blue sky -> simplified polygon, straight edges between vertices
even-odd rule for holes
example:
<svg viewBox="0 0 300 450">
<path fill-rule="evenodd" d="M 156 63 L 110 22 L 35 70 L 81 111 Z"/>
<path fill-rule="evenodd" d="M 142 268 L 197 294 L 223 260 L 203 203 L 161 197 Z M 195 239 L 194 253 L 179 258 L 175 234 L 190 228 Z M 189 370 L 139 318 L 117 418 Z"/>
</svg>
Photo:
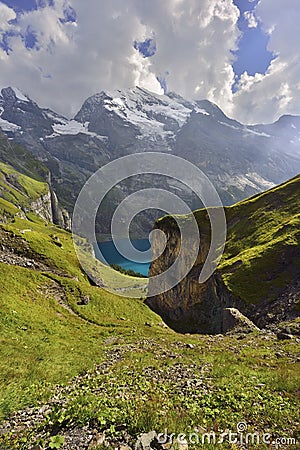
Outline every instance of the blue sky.
<svg viewBox="0 0 300 450">
<path fill-rule="evenodd" d="M 5 4 L 16 12 L 18 17 L 25 12 L 33 11 L 37 10 L 46 6 L 54 6 L 54 0 L 0 0 L 1 2 Z M 38 46 L 38 42 L 36 34 L 32 28 L 28 26 L 24 33 L 21 34 L 24 43 L 27 49 L 32 49 Z M 61 23 L 76 22 L 77 15 L 75 10 L 69 5 L 64 8 L 64 14 L 62 18 L 60 18 Z M 4 37 L 0 45 L 7 53 L 11 50 L 8 43 L 10 37 L 14 35 L 14 32 L 9 31 Z M 46 75 L 50 78 L 52 76 Z"/>
<path fill-rule="evenodd" d="M 14 11 L 27 11 L 36 9 L 37 5 L 36 1 L 34 0 L 2 0 L 3 3 L 16 10 Z"/>
<path fill-rule="evenodd" d="M 248 11 L 253 11 L 258 4 L 258 0 L 251 1 L 247 0 L 234 0 L 234 4 L 239 8 L 241 15 L 238 24 L 239 28 L 243 33 L 239 43 L 239 49 L 236 53 L 236 61 L 233 65 L 235 73 L 239 76 L 245 71 L 247 71 L 249 75 L 255 75 L 255 73 L 265 73 L 271 61 L 274 57 L 272 52 L 268 51 L 267 47 L 269 40 L 269 36 L 262 31 L 260 23 L 258 22 L 257 27 L 249 28 L 248 24 L 248 20 L 244 17 L 244 13 Z"/>
</svg>

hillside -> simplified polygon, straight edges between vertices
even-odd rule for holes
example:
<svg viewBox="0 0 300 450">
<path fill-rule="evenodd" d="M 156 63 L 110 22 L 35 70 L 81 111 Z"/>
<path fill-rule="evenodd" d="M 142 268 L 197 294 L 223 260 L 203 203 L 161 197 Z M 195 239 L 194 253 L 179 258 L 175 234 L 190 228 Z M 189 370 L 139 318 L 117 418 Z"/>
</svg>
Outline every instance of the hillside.
<svg viewBox="0 0 300 450">
<path fill-rule="evenodd" d="M 52 222 L 53 220 L 53 216 L 50 190 L 48 185 L 44 182 L 35 180 L 18 172 L 10 166 L 1 162 L 0 163 L 0 216 L 3 221 L 15 215 L 25 218 L 26 217 L 26 213 L 33 212 L 47 221 Z"/>
<path fill-rule="evenodd" d="M 297 177 L 282 185 L 225 209 L 227 224 L 227 239 L 224 254 L 216 272 L 205 284 L 198 284 L 198 278 L 206 258 L 210 240 L 210 227 L 207 213 L 203 210 L 196 211 L 194 215 L 197 221 L 201 237 L 201 246 L 199 256 L 189 275 L 173 289 L 159 296 L 149 297 L 146 303 L 178 331 L 218 333 L 222 332 L 224 308 L 235 307 L 260 327 L 299 316 L 300 289 L 299 285 L 300 273 L 300 203 L 299 198 L 300 176 Z M 178 254 L 177 248 L 180 244 L 179 231 L 173 218 L 167 217 L 157 222 L 156 227 L 166 233 L 170 241 L 164 253 L 158 260 L 153 262 L 150 271 L 150 276 L 163 272 L 171 264 L 166 255 Z M 150 291 L 153 287 L 150 277 Z"/>
<path fill-rule="evenodd" d="M 21 173 L 39 181 L 45 181 L 49 179 L 49 171 L 32 153 L 21 146 L 16 144 L 8 139 L 6 135 L 0 130 L 0 161 L 9 165 L 13 167 Z"/>
<path fill-rule="evenodd" d="M 92 286 L 80 267 L 75 254 L 70 233 L 44 220 L 32 212 L 20 216 L 14 189 L 3 177 L 2 183 L 11 196 L 2 201 L 2 208 L 9 212 L 0 226 L 1 243 L 0 260 L 0 353 L 0 448 L 4 450 L 47 450 L 55 448 L 66 450 L 98 449 L 103 447 L 123 449 L 142 448 L 149 440 L 155 448 L 161 448 L 154 438 L 154 430 L 158 433 L 198 433 L 200 441 L 198 448 L 212 449 L 216 446 L 205 441 L 201 446 L 202 433 L 214 430 L 218 437 L 225 428 L 236 432 L 238 422 L 246 422 L 249 431 L 260 433 L 269 432 L 273 438 L 287 439 L 285 448 L 294 448 L 292 442 L 298 438 L 299 414 L 299 357 L 297 336 L 282 341 L 271 331 L 211 336 L 177 334 L 166 326 L 159 317 L 146 306 L 143 300 L 116 296 L 99 287 Z M 19 174 L 8 166 L 3 166 L 4 176 L 11 172 L 26 191 L 32 201 L 45 185 Z M 232 234 L 222 266 L 234 264 L 238 245 Z M 100 264 L 96 268 L 106 284 L 114 279 L 114 272 Z M 261 204 L 261 214 L 268 203 L 266 198 L 273 193 L 257 197 Z M 261 442 L 248 448 L 267 449 L 268 445 Z M 245 207 L 243 203 L 227 210 L 241 212 Z M 232 449 L 232 445 L 225 439 L 219 448 Z M 124 276 L 127 284 L 134 286 L 137 280 Z M 250 243 L 245 229 L 242 238 L 245 246 Z M 245 203 L 248 212 L 255 199 Z M 295 195 L 293 180 L 288 186 Z M 139 438 L 141 433 L 153 433 Z M 189 442 L 190 449 L 196 446 Z M 284 211 L 288 215 L 288 205 Z"/>
<path fill-rule="evenodd" d="M 227 287 L 244 301 L 256 305 L 262 305 L 266 308 L 274 309 L 274 301 L 282 294 L 299 281 L 300 271 L 300 201 L 299 197 L 300 183 L 300 175 L 288 182 L 256 197 L 240 203 L 228 209 L 227 217 L 229 228 L 229 236 L 227 240 L 225 252 L 220 268 L 221 273 Z M 287 309 L 285 314 L 290 314 Z"/>
<path fill-rule="evenodd" d="M 10 141 L 5 134 L 0 131 L 0 151 L 1 177 L 0 197 L 1 205 L 6 204 L 1 210 L 8 215 L 9 206 L 6 202 L 7 200 L 20 210 L 19 215 L 26 217 L 27 212 L 31 211 L 48 221 L 52 222 L 69 230 L 71 226 L 70 214 L 59 204 L 55 190 L 52 185 L 51 174 L 44 164 L 38 158 L 21 146 Z M 2 221 L 5 216 L 2 214 Z"/>
</svg>

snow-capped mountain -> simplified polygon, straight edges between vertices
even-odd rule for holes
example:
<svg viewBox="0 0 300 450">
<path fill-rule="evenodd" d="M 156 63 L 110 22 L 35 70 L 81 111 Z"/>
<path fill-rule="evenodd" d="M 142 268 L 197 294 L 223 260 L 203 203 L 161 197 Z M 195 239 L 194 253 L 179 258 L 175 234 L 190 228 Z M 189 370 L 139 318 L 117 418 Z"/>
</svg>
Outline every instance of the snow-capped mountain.
<svg viewBox="0 0 300 450">
<path fill-rule="evenodd" d="M 39 158 L 50 170 L 54 187 L 63 205 L 71 210 L 81 187 L 89 176 L 99 167 L 111 160 L 124 155 L 144 151 L 156 151 L 167 152 L 186 158 L 201 168 L 216 186 L 225 204 L 230 204 L 282 182 L 300 172 L 300 117 L 292 116 L 283 116 L 276 123 L 268 125 L 246 126 L 229 118 L 215 105 L 206 100 L 202 101 L 189 101 L 173 93 L 160 96 L 139 88 L 99 93 L 88 98 L 73 119 L 68 119 L 48 109 L 41 108 L 17 88 L 8 87 L 1 90 L 0 99 L 0 126 L 10 139 L 25 146 Z M 128 194 L 128 185 L 120 186 L 118 197 Z M 184 200 L 191 200 L 191 192 L 183 191 Z M 178 186 L 168 183 L 170 188 L 178 191 Z"/>
<path fill-rule="evenodd" d="M 108 135 L 113 146 L 116 142 L 119 146 L 118 137 L 126 137 L 130 140 L 132 136 L 134 137 L 133 148 L 142 151 L 151 148 L 155 150 L 171 150 L 177 134 L 180 129 L 185 125 L 191 116 L 192 112 L 196 112 L 204 115 L 210 114 L 200 107 L 196 103 L 188 102 L 178 96 L 160 96 L 149 92 L 140 88 L 121 90 L 114 92 L 102 92 L 91 97 L 86 100 L 75 119 L 82 123 L 89 123 L 89 130 L 102 135 Z"/>
</svg>

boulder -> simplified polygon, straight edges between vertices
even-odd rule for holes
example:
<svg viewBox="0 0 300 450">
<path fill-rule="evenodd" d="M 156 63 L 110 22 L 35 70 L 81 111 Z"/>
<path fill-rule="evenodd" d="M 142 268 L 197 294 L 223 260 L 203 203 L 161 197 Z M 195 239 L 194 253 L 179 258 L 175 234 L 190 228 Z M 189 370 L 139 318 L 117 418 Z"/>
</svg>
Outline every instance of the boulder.
<svg viewBox="0 0 300 450">
<path fill-rule="evenodd" d="M 156 440 L 157 435 L 155 431 L 152 431 L 148 433 L 144 433 L 140 435 L 139 436 L 135 444 L 135 450 L 151 450 L 151 443 L 155 440 Z"/>
<path fill-rule="evenodd" d="M 234 308 L 225 308 L 223 311 L 223 318 L 222 325 L 223 333 L 235 331 L 250 332 L 254 331 L 258 331 L 259 329 L 253 322 L 241 313 L 238 309 Z"/>
</svg>

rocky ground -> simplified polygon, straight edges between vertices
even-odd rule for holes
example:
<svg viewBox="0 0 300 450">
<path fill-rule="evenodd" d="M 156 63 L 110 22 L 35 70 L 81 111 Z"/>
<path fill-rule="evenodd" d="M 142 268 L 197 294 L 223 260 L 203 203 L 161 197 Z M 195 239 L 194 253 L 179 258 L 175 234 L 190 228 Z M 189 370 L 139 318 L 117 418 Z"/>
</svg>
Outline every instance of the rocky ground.
<svg viewBox="0 0 300 450">
<path fill-rule="evenodd" d="M 187 399 L 197 402 L 198 397 L 207 395 L 214 390 L 213 381 L 210 375 L 214 364 L 199 362 L 199 357 L 194 358 L 195 352 L 202 354 L 204 342 L 206 350 L 213 352 L 216 347 L 226 344 L 227 351 L 239 355 L 250 345 L 259 348 L 256 338 L 249 333 L 238 332 L 228 337 L 222 335 L 212 336 L 199 336 L 199 342 L 195 344 L 178 341 L 163 348 L 155 339 L 142 339 L 134 344 L 120 343 L 119 338 L 109 338 L 105 343 L 106 349 L 103 362 L 90 371 L 75 377 L 68 384 L 56 386 L 52 396 L 48 401 L 34 408 L 29 408 L 15 413 L 0 426 L 0 436 L 27 436 L 27 443 L 25 447 L 13 447 L 0 446 L 0 450 L 9 450 L 13 448 L 32 450 L 42 450 L 56 448 L 67 450 L 88 450 L 104 448 L 109 448 L 121 450 L 148 450 L 152 449 L 163 450 L 174 448 L 181 450 L 187 450 L 188 444 L 184 442 L 177 442 L 175 447 L 168 443 L 162 443 L 158 440 L 156 431 L 136 434 L 129 430 L 126 424 L 119 423 L 112 427 L 107 428 L 96 421 L 92 420 L 81 426 L 69 420 L 64 420 L 63 412 L 68 410 L 69 405 L 77 394 L 103 396 L 104 392 L 110 395 L 107 379 L 113 384 L 118 384 L 117 395 L 122 395 L 125 401 L 130 402 L 132 386 L 119 379 L 115 372 L 116 368 L 121 367 L 126 376 L 134 380 L 136 376 L 135 369 L 128 366 L 128 355 L 134 355 L 138 352 L 144 352 L 152 355 L 154 365 L 145 365 L 141 375 L 146 386 L 151 384 L 163 387 L 166 382 L 172 386 L 172 395 Z M 264 350 L 275 351 L 275 357 L 293 363 L 300 363 L 300 356 L 283 349 L 282 342 L 290 340 L 299 343 L 300 339 L 296 335 L 291 335 L 278 328 L 277 335 L 272 331 L 262 331 L 260 337 Z M 190 363 L 182 362 L 182 352 L 187 354 L 191 353 Z M 173 361 L 173 365 L 164 366 L 162 361 Z M 62 419 L 57 420 L 57 413 L 59 409 Z M 293 446 L 284 448 L 298 448 Z"/>
<path fill-rule="evenodd" d="M 170 352 L 158 352 L 155 348 L 155 342 L 144 340 L 135 345 L 124 345 L 105 352 L 106 359 L 102 364 L 95 366 L 94 371 L 76 377 L 66 386 L 57 386 L 53 397 L 46 403 L 36 408 L 30 408 L 17 412 L 0 426 L 0 434 L 18 434 L 42 424 L 57 406 L 63 410 L 73 392 L 80 390 L 86 383 L 97 377 L 110 374 L 116 364 L 122 362 L 125 352 L 136 351 L 138 347 L 153 351 L 153 355 L 155 359 L 169 358 L 174 359 L 178 358 L 178 354 Z M 150 435 L 144 434 L 138 441 L 126 431 L 126 425 L 117 427 L 118 439 L 111 437 L 111 430 L 100 430 L 91 423 L 81 428 L 75 428 L 61 429 L 59 435 L 64 438 L 64 443 L 60 448 L 67 450 L 90 450 L 102 445 L 123 450 L 131 448 L 139 448 L 144 449 L 148 446 L 144 443 L 149 441 Z M 208 392 L 210 383 L 209 379 L 204 380 L 204 374 L 209 371 L 209 365 L 200 366 L 196 364 L 185 365 L 177 363 L 166 372 L 152 367 L 147 367 L 144 373 L 144 378 L 154 383 L 163 383 L 165 378 L 172 382 L 174 391 L 182 395 L 193 395 L 194 390 Z M 37 441 L 48 434 L 55 435 L 56 429 L 51 429 L 51 422 L 49 422 L 47 430 L 37 431 L 35 437 Z M 42 450 L 41 445 L 33 445 L 27 450 Z M 96 393 L 100 388 L 96 387 L 91 392 Z M 192 344 L 186 348 L 193 348 Z M 151 434 L 153 441 L 155 436 Z"/>
</svg>

